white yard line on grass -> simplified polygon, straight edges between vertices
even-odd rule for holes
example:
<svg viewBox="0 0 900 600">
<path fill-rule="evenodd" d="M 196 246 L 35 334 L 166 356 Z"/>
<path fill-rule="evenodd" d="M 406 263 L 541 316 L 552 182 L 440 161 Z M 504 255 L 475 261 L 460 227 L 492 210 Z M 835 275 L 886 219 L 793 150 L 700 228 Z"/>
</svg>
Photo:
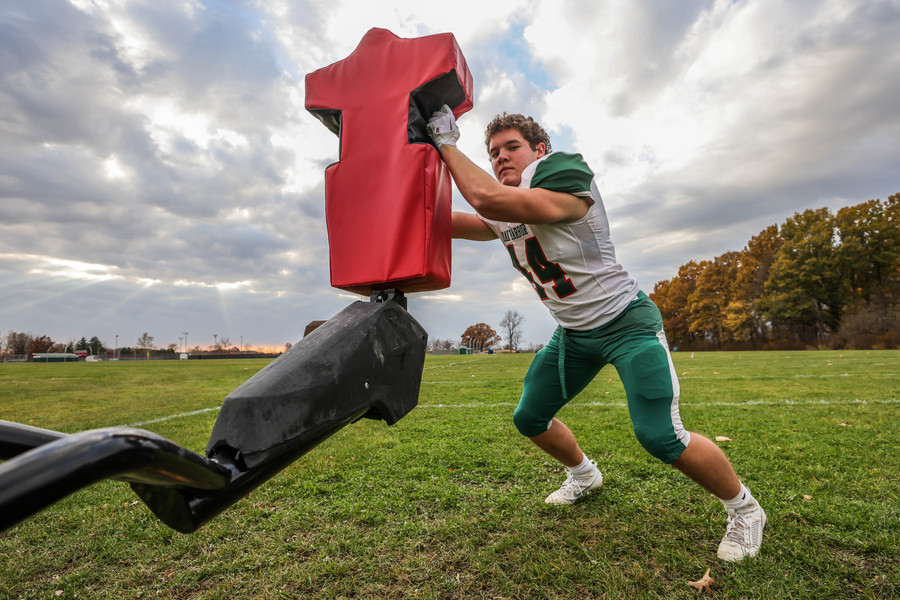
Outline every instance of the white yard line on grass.
<svg viewBox="0 0 900 600">
<path fill-rule="evenodd" d="M 422 368 L 424 369 L 422 370 L 440 369 L 452 367 L 458 365 L 485 359 L 491 355 L 481 355 L 467 360 L 461 361 L 456 361 L 448 364 L 431 366 Z"/>
<path fill-rule="evenodd" d="M 847 373 L 833 374 L 796 374 L 791 377 L 797 379 L 823 379 L 841 377 L 862 377 L 869 378 L 888 377 L 893 378 L 897 377 L 900 373 L 884 372 L 886 373 L 857 373 L 851 374 Z M 712 379 L 723 378 L 731 380 L 745 380 L 768 379 L 773 379 L 776 377 L 769 377 L 753 375 L 744 376 L 740 375 L 730 375 L 726 373 L 723 375 L 689 375 L 683 374 L 679 376 L 679 380 L 689 380 Z"/>
<path fill-rule="evenodd" d="M 696 406 L 732 406 L 779 405 L 832 405 L 871 404 L 899 404 L 900 400 L 893 398 L 891 399 L 883 399 L 813 400 L 803 401 L 781 400 L 768 400 L 733 402 L 691 403 Z M 518 404 L 514 402 L 504 402 L 482 403 L 476 402 L 474 403 L 448 404 L 444 403 L 428 404 L 418 404 L 417 408 L 456 409 L 502 407 L 513 407 Z M 128 424 L 129 427 L 142 427 L 148 425 L 220 410 L 218 406 L 165 416 L 145 421 Z M 625 402 L 575 402 L 570 404 L 571 407 L 627 407 Z"/>
<path fill-rule="evenodd" d="M 474 379 L 467 381 L 456 380 L 446 381 L 435 380 L 437 381 L 423 381 L 422 384 L 440 384 L 457 385 L 461 387 L 466 387 L 474 385 L 488 385 L 492 383 L 492 381 L 481 379 L 483 380 Z"/>
<path fill-rule="evenodd" d="M 817 375 L 797 374 L 792 376 L 796 379 L 824 379 L 842 377 L 887 378 L 895 378 L 900 376 L 900 373 L 859 373 L 823 374 Z M 767 378 L 759 376 L 721 375 L 692 375 L 680 374 L 678 380 L 698 380 L 713 379 L 746 380 L 774 379 L 774 377 Z M 422 384 L 436 384 L 461 383 L 461 381 L 423 380 Z M 452 366 L 458 363 L 453 363 L 439 367 L 426 367 L 426 370 L 432 368 L 444 368 Z"/>
<path fill-rule="evenodd" d="M 832 405 L 871 404 L 899 404 L 900 400 L 893 399 L 873 399 L 867 400 L 859 399 L 837 400 L 815 400 L 803 401 L 781 400 L 767 400 L 732 402 L 716 402 L 708 403 L 699 402 L 687 404 L 695 406 L 732 406 L 779 405 Z M 418 404 L 418 408 L 479 408 L 516 406 L 515 402 L 476 403 L 454 404 L 439 403 L 435 404 Z M 599 407 L 603 406 L 626 407 L 628 403 L 620 402 L 575 402 L 568 406 L 573 407 Z"/>
<path fill-rule="evenodd" d="M 141 427 L 147 425 L 196 415 L 214 411 L 218 411 L 221 407 L 217 406 L 216 407 L 200 409 L 166 416 L 140 422 L 129 424 L 128 427 Z"/>
</svg>

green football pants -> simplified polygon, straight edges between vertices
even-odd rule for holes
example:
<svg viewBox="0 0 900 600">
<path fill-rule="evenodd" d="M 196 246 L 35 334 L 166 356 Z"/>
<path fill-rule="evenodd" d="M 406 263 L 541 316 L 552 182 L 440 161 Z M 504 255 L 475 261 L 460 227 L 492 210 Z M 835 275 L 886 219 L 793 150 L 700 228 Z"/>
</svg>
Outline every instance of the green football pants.
<svg viewBox="0 0 900 600">
<path fill-rule="evenodd" d="M 558 411 L 589 384 L 604 366 L 611 364 L 615 367 L 624 385 L 627 397 L 629 412 L 637 439 L 650 454 L 668 464 L 674 462 L 689 443 L 690 435 L 683 427 L 678 409 L 679 385 L 663 331 L 661 314 L 655 305 L 642 291 L 636 300 L 611 322 L 591 331 L 577 331 L 558 328 L 549 343 L 537 353 L 525 377 L 522 396 L 513 416 L 514 423 L 522 435 L 533 437 L 547 430 Z"/>
</svg>

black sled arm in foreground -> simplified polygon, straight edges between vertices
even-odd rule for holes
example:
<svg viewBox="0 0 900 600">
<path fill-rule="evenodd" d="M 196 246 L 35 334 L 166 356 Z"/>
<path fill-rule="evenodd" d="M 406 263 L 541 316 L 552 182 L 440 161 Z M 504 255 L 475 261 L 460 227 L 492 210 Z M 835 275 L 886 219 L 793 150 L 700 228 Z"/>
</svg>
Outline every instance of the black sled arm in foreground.
<svg viewBox="0 0 900 600">
<path fill-rule="evenodd" d="M 417 405 L 428 335 L 401 305 L 403 298 L 378 295 L 378 301 L 353 303 L 288 350 L 227 396 L 220 409 L 204 457 L 149 431 L 126 427 L 96 429 L 71 435 L 0 420 L 0 512 L 0 532 L 74 492 L 106 478 L 126 481 L 163 523 L 180 532 L 192 532 L 342 428 L 363 417 L 379 419 L 394 424 Z"/>
</svg>

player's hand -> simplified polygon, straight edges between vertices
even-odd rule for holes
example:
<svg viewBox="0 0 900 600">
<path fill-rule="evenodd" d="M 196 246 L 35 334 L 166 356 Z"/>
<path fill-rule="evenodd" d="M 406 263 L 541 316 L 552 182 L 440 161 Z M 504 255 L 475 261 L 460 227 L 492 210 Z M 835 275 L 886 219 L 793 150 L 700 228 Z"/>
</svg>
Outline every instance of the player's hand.
<svg viewBox="0 0 900 600">
<path fill-rule="evenodd" d="M 447 145 L 455 146 L 460 134 L 452 111 L 449 106 L 444 104 L 439 111 L 433 113 L 427 124 L 427 131 L 437 149 L 440 150 L 442 146 Z"/>
</svg>

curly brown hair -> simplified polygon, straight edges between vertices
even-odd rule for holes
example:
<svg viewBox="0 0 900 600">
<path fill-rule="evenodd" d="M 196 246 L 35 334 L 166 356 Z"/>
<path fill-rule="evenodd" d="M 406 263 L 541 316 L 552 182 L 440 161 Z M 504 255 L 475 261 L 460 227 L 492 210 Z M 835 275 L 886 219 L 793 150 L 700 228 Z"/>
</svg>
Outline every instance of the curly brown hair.
<svg viewBox="0 0 900 600">
<path fill-rule="evenodd" d="M 512 114 L 508 114 L 505 112 L 496 116 L 488 125 L 485 131 L 485 144 L 489 152 L 490 149 L 490 138 L 495 134 L 510 129 L 517 129 L 529 144 L 532 150 L 536 150 L 537 145 L 542 142 L 545 144 L 547 153 L 551 152 L 551 143 L 548 135 L 541 125 L 531 118 L 518 113 Z"/>
</svg>

